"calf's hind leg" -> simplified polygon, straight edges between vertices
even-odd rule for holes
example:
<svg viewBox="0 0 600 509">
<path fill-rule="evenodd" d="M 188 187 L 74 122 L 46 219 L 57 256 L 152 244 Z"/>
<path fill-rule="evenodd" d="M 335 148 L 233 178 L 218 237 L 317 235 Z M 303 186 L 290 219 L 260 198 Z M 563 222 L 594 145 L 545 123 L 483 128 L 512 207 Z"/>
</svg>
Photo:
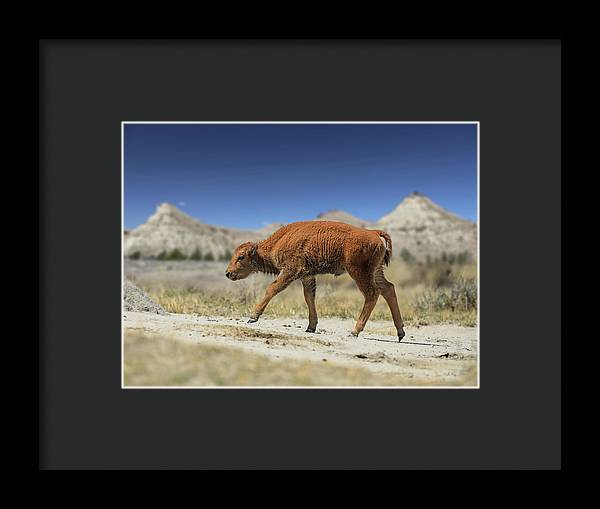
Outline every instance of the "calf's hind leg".
<svg viewBox="0 0 600 509">
<path fill-rule="evenodd" d="M 403 322 L 399 308 L 395 291 L 394 285 L 385 278 L 383 273 L 383 269 L 381 266 L 375 273 L 375 285 L 379 288 L 382 295 L 386 301 L 391 311 L 395 327 L 397 330 L 399 340 L 400 342 L 405 335 L 403 327 Z"/>
<path fill-rule="evenodd" d="M 364 299 L 364 304 L 354 329 L 351 334 L 356 337 L 362 332 L 377 302 L 380 292 L 380 290 L 375 285 L 372 274 L 365 271 L 354 271 L 349 274 L 355 281 L 359 289 L 363 293 Z"/>
<path fill-rule="evenodd" d="M 315 332 L 318 320 L 318 318 L 315 304 L 316 286 L 316 279 L 313 275 L 312 277 L 307 277 L 302 280 L 304 295 L 305 300 L 308 307 L 309 313 L 309 325 L 305 332 Z"/>
</svg>

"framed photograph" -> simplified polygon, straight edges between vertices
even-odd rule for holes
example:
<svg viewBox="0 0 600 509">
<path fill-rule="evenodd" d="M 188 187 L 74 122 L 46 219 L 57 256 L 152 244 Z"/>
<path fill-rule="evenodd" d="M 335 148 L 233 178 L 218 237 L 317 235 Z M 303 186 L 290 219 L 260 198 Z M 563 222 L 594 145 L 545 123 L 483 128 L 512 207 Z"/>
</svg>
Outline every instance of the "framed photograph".
<svg viewBox="0 0 600 509">
<path fill-rule="evenodd" d="M 123 388 L 241 387 L 288 388 L 374 387 L 479 388 L 477 184 L 479 163 L 479 122 L 295 122 L 122 122 L 124 199 L 123 260 Z"/>
<path fill-rule="evenodd" d="M 561 194 L 564 40 L 556 39 L 38 39 L 38 79 L 40 211 L 39 470 L 88 469 L 526 469 L 562 469 Z"/>
</svg>

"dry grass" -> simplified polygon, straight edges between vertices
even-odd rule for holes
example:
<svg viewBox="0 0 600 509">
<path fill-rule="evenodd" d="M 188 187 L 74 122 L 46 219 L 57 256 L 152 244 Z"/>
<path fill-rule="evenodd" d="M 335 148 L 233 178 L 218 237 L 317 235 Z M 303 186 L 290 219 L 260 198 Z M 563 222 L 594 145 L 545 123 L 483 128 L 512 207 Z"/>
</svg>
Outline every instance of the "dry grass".
<svg viewBox="0 0 600 509">
<path fill-rule="evenodd" d="M 426 382 L 395 374 L 375 373 L 359 368 L 342 366 L 326 362 L 291 360 L 275 360 L 239 349 L 219 346 L 195 345 L 162 336 L 126 331 L 124 338 L 124 370 L 125 386 L 330 386 L 398 386 L 434 384 L 434 381 Z M 462 385 L 468 383 L 475 376 L 472 369 L 461 379 L 454 380 L 453 384 Z"/>
<path fill-rule="evenodd" d="M 396 285 L 397 294 L 404 321 L 409 325 L 424 325 L 440 323 L 453 323 L 466 326 L 475 326 L 477 317 L 476 265 L 453 266 L 445 265 L 426 266 L 394 262 L 386 271 L 386 277 Z M 249 279 L 218 288 L 201 288 L 197 286 L 185 288 L 169 288 L 162 286 L 147 289 L 151 297 L 169 312 L 204 315 L 218 315 L 231 317 L 248 316 L 273 278 L 265 275 L 253 275 Z M 356 318 L 362 309 L 363 298 L 352 279 L 347 274 L 337 277 L 326 275 L 317 279 L 317 309 L 320 316 L 327 317 Z M 303 318 L 307 316 L 307 310 L 299 280 L 273 299 L 265 311 L 264 317 L 292 317 Z M 376 320 L 391 320 L 391 315 L 384 299 L 380 298 L 371 317 Z M 464 300 L 468 305 L 455 305 Z"/>
</svg>

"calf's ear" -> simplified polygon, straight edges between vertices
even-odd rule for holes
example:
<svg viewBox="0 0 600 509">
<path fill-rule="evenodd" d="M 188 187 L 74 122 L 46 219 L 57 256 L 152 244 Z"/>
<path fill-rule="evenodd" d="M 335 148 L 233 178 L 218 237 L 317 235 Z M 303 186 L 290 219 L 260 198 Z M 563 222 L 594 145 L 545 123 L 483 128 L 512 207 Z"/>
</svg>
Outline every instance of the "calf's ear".
<svg viewBox="0 0 600 509">
<path fill-rule="evenodd" d="M 248 254 L 251 256 L 255 255 L 257 248 L 257 243 L 252 243 L 248 251 Z"/>
</svg>

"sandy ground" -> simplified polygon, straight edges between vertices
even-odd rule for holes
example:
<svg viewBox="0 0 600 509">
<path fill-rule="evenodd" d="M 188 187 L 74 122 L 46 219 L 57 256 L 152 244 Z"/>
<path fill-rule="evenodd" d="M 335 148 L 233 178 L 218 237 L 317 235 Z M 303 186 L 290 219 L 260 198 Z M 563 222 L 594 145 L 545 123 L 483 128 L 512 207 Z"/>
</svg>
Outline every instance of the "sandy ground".
<svg viewBox="0 0 600 509">
<path fill-rule="evenodd" d="M 358 339 L 348 335 L 355 321 L 333 318 L 320 318 L 316 333 L 305 333 L 306 321 L 285 318 L 273 319 L 262 318 L 256 323 L 248 324 L 244 318 L 209 317 L 176 314 L 160 315 L 125 311 L 123 317 L 124 331 L 136 331 L 167 336 L 192 344 L 216 345 L 240 349 L 284 362 L 288 359 L 319 362 L 327 362 L 337 365 L 360 367 L 374 372 L 399 374 L 411 379 L 411 385 L 460 386 L 477 386 L 477 329 L 452 325 L 432 325 L 406 328 L 406 335 L 402 342 L 398 342 L 390 322 L 370 321 Z"/>
</svg>

